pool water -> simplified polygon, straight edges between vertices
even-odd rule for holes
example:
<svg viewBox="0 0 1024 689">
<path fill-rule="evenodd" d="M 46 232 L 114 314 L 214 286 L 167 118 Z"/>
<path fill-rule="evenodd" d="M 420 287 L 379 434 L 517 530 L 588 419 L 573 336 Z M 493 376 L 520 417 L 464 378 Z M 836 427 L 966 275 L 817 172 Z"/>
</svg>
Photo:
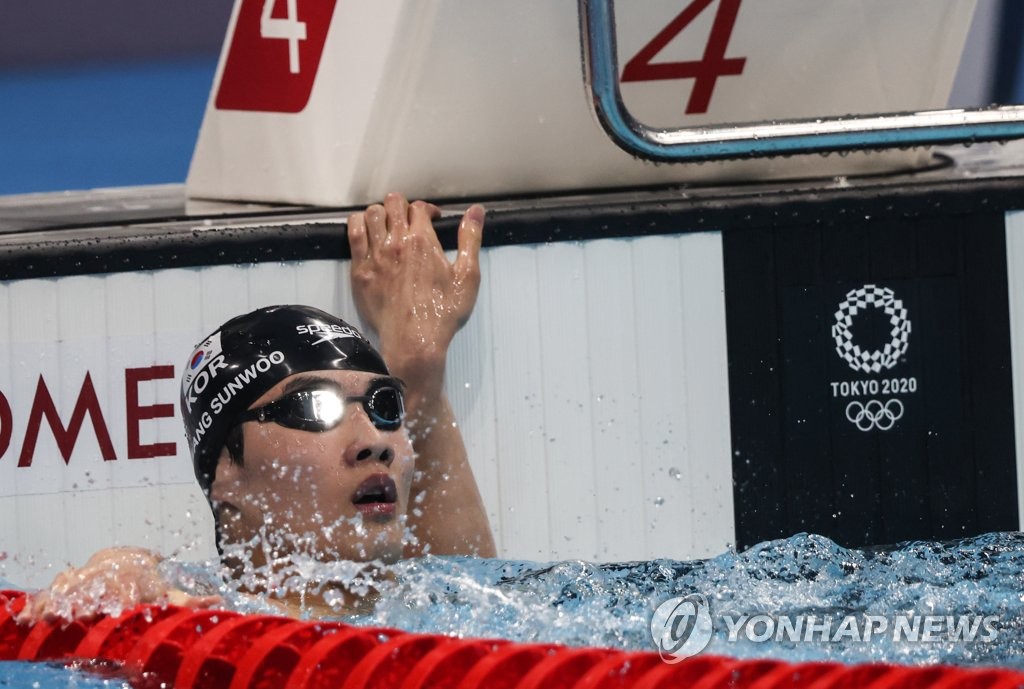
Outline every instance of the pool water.
<svg viewBox="0 0 1024 689">
<path fill-rule="evenodd" d="M 9 661 L 0 663 L 0 688 L 7 689 L 134 689 L 132 684 L 120 674 L 117 669 L 99 664 L 74 664 L 67 666 L 61 663 L 52 663 Z"/>
<path fill-rule="evenodd" d="M 709 560 L 686 562 L 668 560 L 607 564 L 572 561 L 545 564 L 521 561 L 434 557 L 405 561 L 387 568 L 394 577 L 377 585 L 380 594 L 372 613 L 340 618 L 357 625 L 397 627 L 408 631 L 655 651 L 650 630 L 652 612 L 667 598 L 701 593 L 709 603 L 713 632 L 705 653 L 744 657 L 772 657 L 795 662 L 813 660 L 1003 666 L 1024 669 L 1024 534 L 999 532 L 952 543 L 914 542 L 887 549 L 848 550 L 824 537 L 804 534 L 761 544 L 741 553 L 728 552 Z M 44 665 L 0 663 L 0 687 L 130 687 L 118 677 Z M 887 620 L 890 626 L 925 616 L 968 618 L 979 633 L 973 639 L 942 634 L 895 637 L 891 631 L 864 636 L 864 619 Z M 354 581 L 359 577 L 353 562 L 330 565 L 298 562 L 292 574 L 307 581 L 315 578 Z M 764 635 L 766 623 L 784 618 L 813 620 L 817 630 L 828 624 L 829 633 Z M 172 564 L 178 576 L 209 584 L 217 579 L 214 565 Z M 264 604 L 222 587 L 228 605 L 242 612 L 277 612 Z M 730 635 L 730 626 L 743 617 L 762 621 Z M 836 634 L 845 619 L 853 619 L 861 634 Z"/>
<path fill-rule="evenodd" d="M 741 553 L 729 552 L 708 560 L 688 562 L 665 560 L 611 564 L 572 561 L 544 564 L 522 561 L 429 557 L 393 565 L 394 580 L 380 585 L 380 597 L 372 614 L 347 618 L 354 624 L 403 628 L 410 631 L 655 651 L 650 629 L 652 612 L 666 599 L 693 593 L 703 594 L 709 603 L 714 630 L 706 652 L 741 657 L 774 657 L 792 661 L 833 660 L 851 663 L 877 661 L 917 664 L 991 665 L 1024 668 L 1024 535 L 998 532 L 953 543 L 913 542 L 888 549 L 848 550 L 824 537 L 804 534 L 761 544 Z M 782 616 L 830 624 L 830 633 L 775 635 L 763 642 L 766 620 Z M 948 615 L 975 629 L 975 637 L 925 634 L 920 619 L 945 619 Z M 889 629 L 865 637 L 866 617 L 885 621 Z M 730 636 L 730 625 L 744 616 L 762 622 Z M 353 571 L 317 565 L 323 573 L 345 580 Z M 843 618 L 849 616 L 857 627 L 857 638 L 840 633 Z M 298 575 L 314 579 L 318 573 L 308 567 Z M 238 609 L 252 609 L 252 602 L 237 602 Z M 895 626 L 905 625 L 897 638 Z"/>
</svg>

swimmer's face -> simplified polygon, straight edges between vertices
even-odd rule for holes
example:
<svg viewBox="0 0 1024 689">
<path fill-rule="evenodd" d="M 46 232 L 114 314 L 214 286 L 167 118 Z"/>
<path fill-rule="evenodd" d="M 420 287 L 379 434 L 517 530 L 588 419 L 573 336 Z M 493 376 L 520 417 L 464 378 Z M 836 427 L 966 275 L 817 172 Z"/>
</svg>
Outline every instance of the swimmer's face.
<svg viewBox="0 0 1024 689">
<path fill-rule="evenodd" d="M 391 429 L 379 419 L 374 423 L 362 402 L 338 400 L 367 395 L 391 380 L 372 373 L 333 370 L 299 373 L 284 379 L 250 406 L 250 410 L 262 408 L 279 401 L 266 416 L 287 415 L 289 410 L 324 404 L 332 409 L 328 416 L 342 412 L 340 423 L 325 431 L 288 427 L 296 421 L 252 420 L 243 423 L 243 460 L 240 465 L 230 461 L 226 451 L 220 457 L 211 496 L 219 507 L 222 545 L 245 542 L 262 535 L 261 542 L 249 556 L 255 566 L 264 565 L 266 545 L 272 558 L 285 557 L 292 553 L 307 553 L 320 560 L 393 561 L 401 557 L 414 461 L 412 445 L 403 424 Z"/>
</svg>

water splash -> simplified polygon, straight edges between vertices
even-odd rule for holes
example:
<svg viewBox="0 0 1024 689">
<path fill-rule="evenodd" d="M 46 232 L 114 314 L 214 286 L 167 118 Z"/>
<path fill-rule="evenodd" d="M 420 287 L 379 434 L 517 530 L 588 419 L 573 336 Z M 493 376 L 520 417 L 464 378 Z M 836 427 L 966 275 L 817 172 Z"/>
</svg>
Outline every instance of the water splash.
<svg viewBox="0 0 1024 689">
<path fill-rule="evenodd" d="M 852 663 L 881 661 L 916 664 L 995 665 L 1024 668 L 1024 534 L 1000 532 L 951 543 L 914 542 L 888 549 L 848 550 L 824 537 L 804 534 L 761 544 L 741 553 L 729 552 L 708 560 L 685 562 L 666 560 L 605 564 L 571 561 L 553 563 L 430 556 L 389 565 L 372 564 L 379 576 L 368 580 L 366 563 L 339 562 L 324 564 L 311 557 L 298 557 L 287 570 L 277 570 L 282 585 L 344 586 L 374 598 L 373 611 L 339 618 L 356 625 L 395 627 L 417 632 L 654 651 L 649 628 L 652 611 L 668 598 L 699 592 L 710 602 L 715 631 L 706 653 L 745 657 L 773 657 L 792 661 L 833 660 Z M 837 624 L 844 616 L 957 615 L 992 616 L 997 633 L 991 641 L 896 641 L 891 634 L 878 634 L 867 640 L 833 642 L 820 638 L 756 642 L 741 634 L 731 641 L 725 615 L 810 616 Z M 201 596 L 217 588 L 232 608 L 244 612 L 280 613 L 263 599 L 242 593 L 223 583 L 219 566 L 176 563 L 173 572 L 180 585 Z"/>
<path fill-rule="evenodd" d="M 793 660 L 885 661 L 918 664 L 944 663 L 1024 667 L 1024 535 L 1009 533 L 987 535 L 954 543 L 913 542 L 890 550 L 847 550 L 826 538 L 807 534 L 761 544 L 742 553 L 730 552 L 706 561 L 682 562 L 668 560 L 598 565 L 574 560 L 544 565 L 529 562 L 430 557 L 392 565 L 394 580 L 383 585 L 373 614 L 348 619 L 355 624 L 391 626 L 417 631 L 472 637 L 498 637 L 530 642 L 551 642 L 653 651 L 649 628 L 652 611 L 667 598 L 697 592 L 707 597 L 716 616 L 714 636 L 706 652 L 743 657 L 774 657 Z M 742 636 L 732 642 L 719 615 L 728 612 L 750 616 L 811 615 L 837 623 L 843 616 L 958 615 L 994 616 L 997 636 L 989 641 L 894 641 L 892 635 L 880 634 L 866 641 L 752 641 Z"/>
</svg>

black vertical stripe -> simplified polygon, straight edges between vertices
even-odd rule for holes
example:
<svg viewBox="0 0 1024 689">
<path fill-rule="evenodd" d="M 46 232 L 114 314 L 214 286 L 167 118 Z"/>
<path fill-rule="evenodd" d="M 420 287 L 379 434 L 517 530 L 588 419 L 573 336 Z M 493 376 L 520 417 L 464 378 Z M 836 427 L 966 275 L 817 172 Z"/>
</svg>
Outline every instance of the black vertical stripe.
<svg viewBox="0 0 1024 689">
<path fill-rule="evenodd" d="M 761 421 L 778 418 L 778 340 L 774 282 L 773 237 L 770 233 L 723 232 L 726 275 L 741 275 L 749 290 L 726 290 L 726 311 L 728 324 L 730 381 L 736 384 L 730 386 L 731 423 L 734 429 L 740 429 L 742 443 L 733 442 L 734 487 L 737 523 L 744 522 L 746 543 L 768 539 L 786 530 L 788 522 L 785 507 L 788 501 L 784 482 L 780 425 Z M 729 318 L 729 314 L 760 313 L 760 319 Z"/>
<path fill-rule="evenodd" d="M 1010 346 L 1009 299 L 1007 287 L 1005 230 L 1002 213 L 984 216 L 949 219 L 956 224 L 963 242 L 965 282 L 964 301 L 965 322 L 964 349 L 976 373 L 965 381 L 968 407 L 967 423 L 971 426 L 971 449 L 974 459 L 974 484 L 963 484 L 963 490 L 975 490 L 974 502 L 977 506 L 977 531 L 987 531 L 1018 527 L 1016 475 L 1006 470 L 1013 463 L 1015 442 L 1013 419 L 1013 381 Z"/>
</svg>

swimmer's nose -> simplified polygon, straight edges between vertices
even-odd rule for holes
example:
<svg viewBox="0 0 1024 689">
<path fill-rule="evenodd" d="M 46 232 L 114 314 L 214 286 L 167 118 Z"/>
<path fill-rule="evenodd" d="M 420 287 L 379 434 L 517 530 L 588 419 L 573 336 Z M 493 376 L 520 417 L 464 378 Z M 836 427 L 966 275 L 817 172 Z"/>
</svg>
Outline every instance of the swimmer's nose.
<svg viewBox="0 0 1024 689">
<path fill-rule="evenodd" d="M 389 446 L 381 444 L 382 445 L 374 445 L 352 446 L 345 454 L 346 463 L 353 466 L 360 464 L 378 462 L 386 466 L 390 466 L 394 459 L 395 455 L 395 451 Z"/>
</svg>

